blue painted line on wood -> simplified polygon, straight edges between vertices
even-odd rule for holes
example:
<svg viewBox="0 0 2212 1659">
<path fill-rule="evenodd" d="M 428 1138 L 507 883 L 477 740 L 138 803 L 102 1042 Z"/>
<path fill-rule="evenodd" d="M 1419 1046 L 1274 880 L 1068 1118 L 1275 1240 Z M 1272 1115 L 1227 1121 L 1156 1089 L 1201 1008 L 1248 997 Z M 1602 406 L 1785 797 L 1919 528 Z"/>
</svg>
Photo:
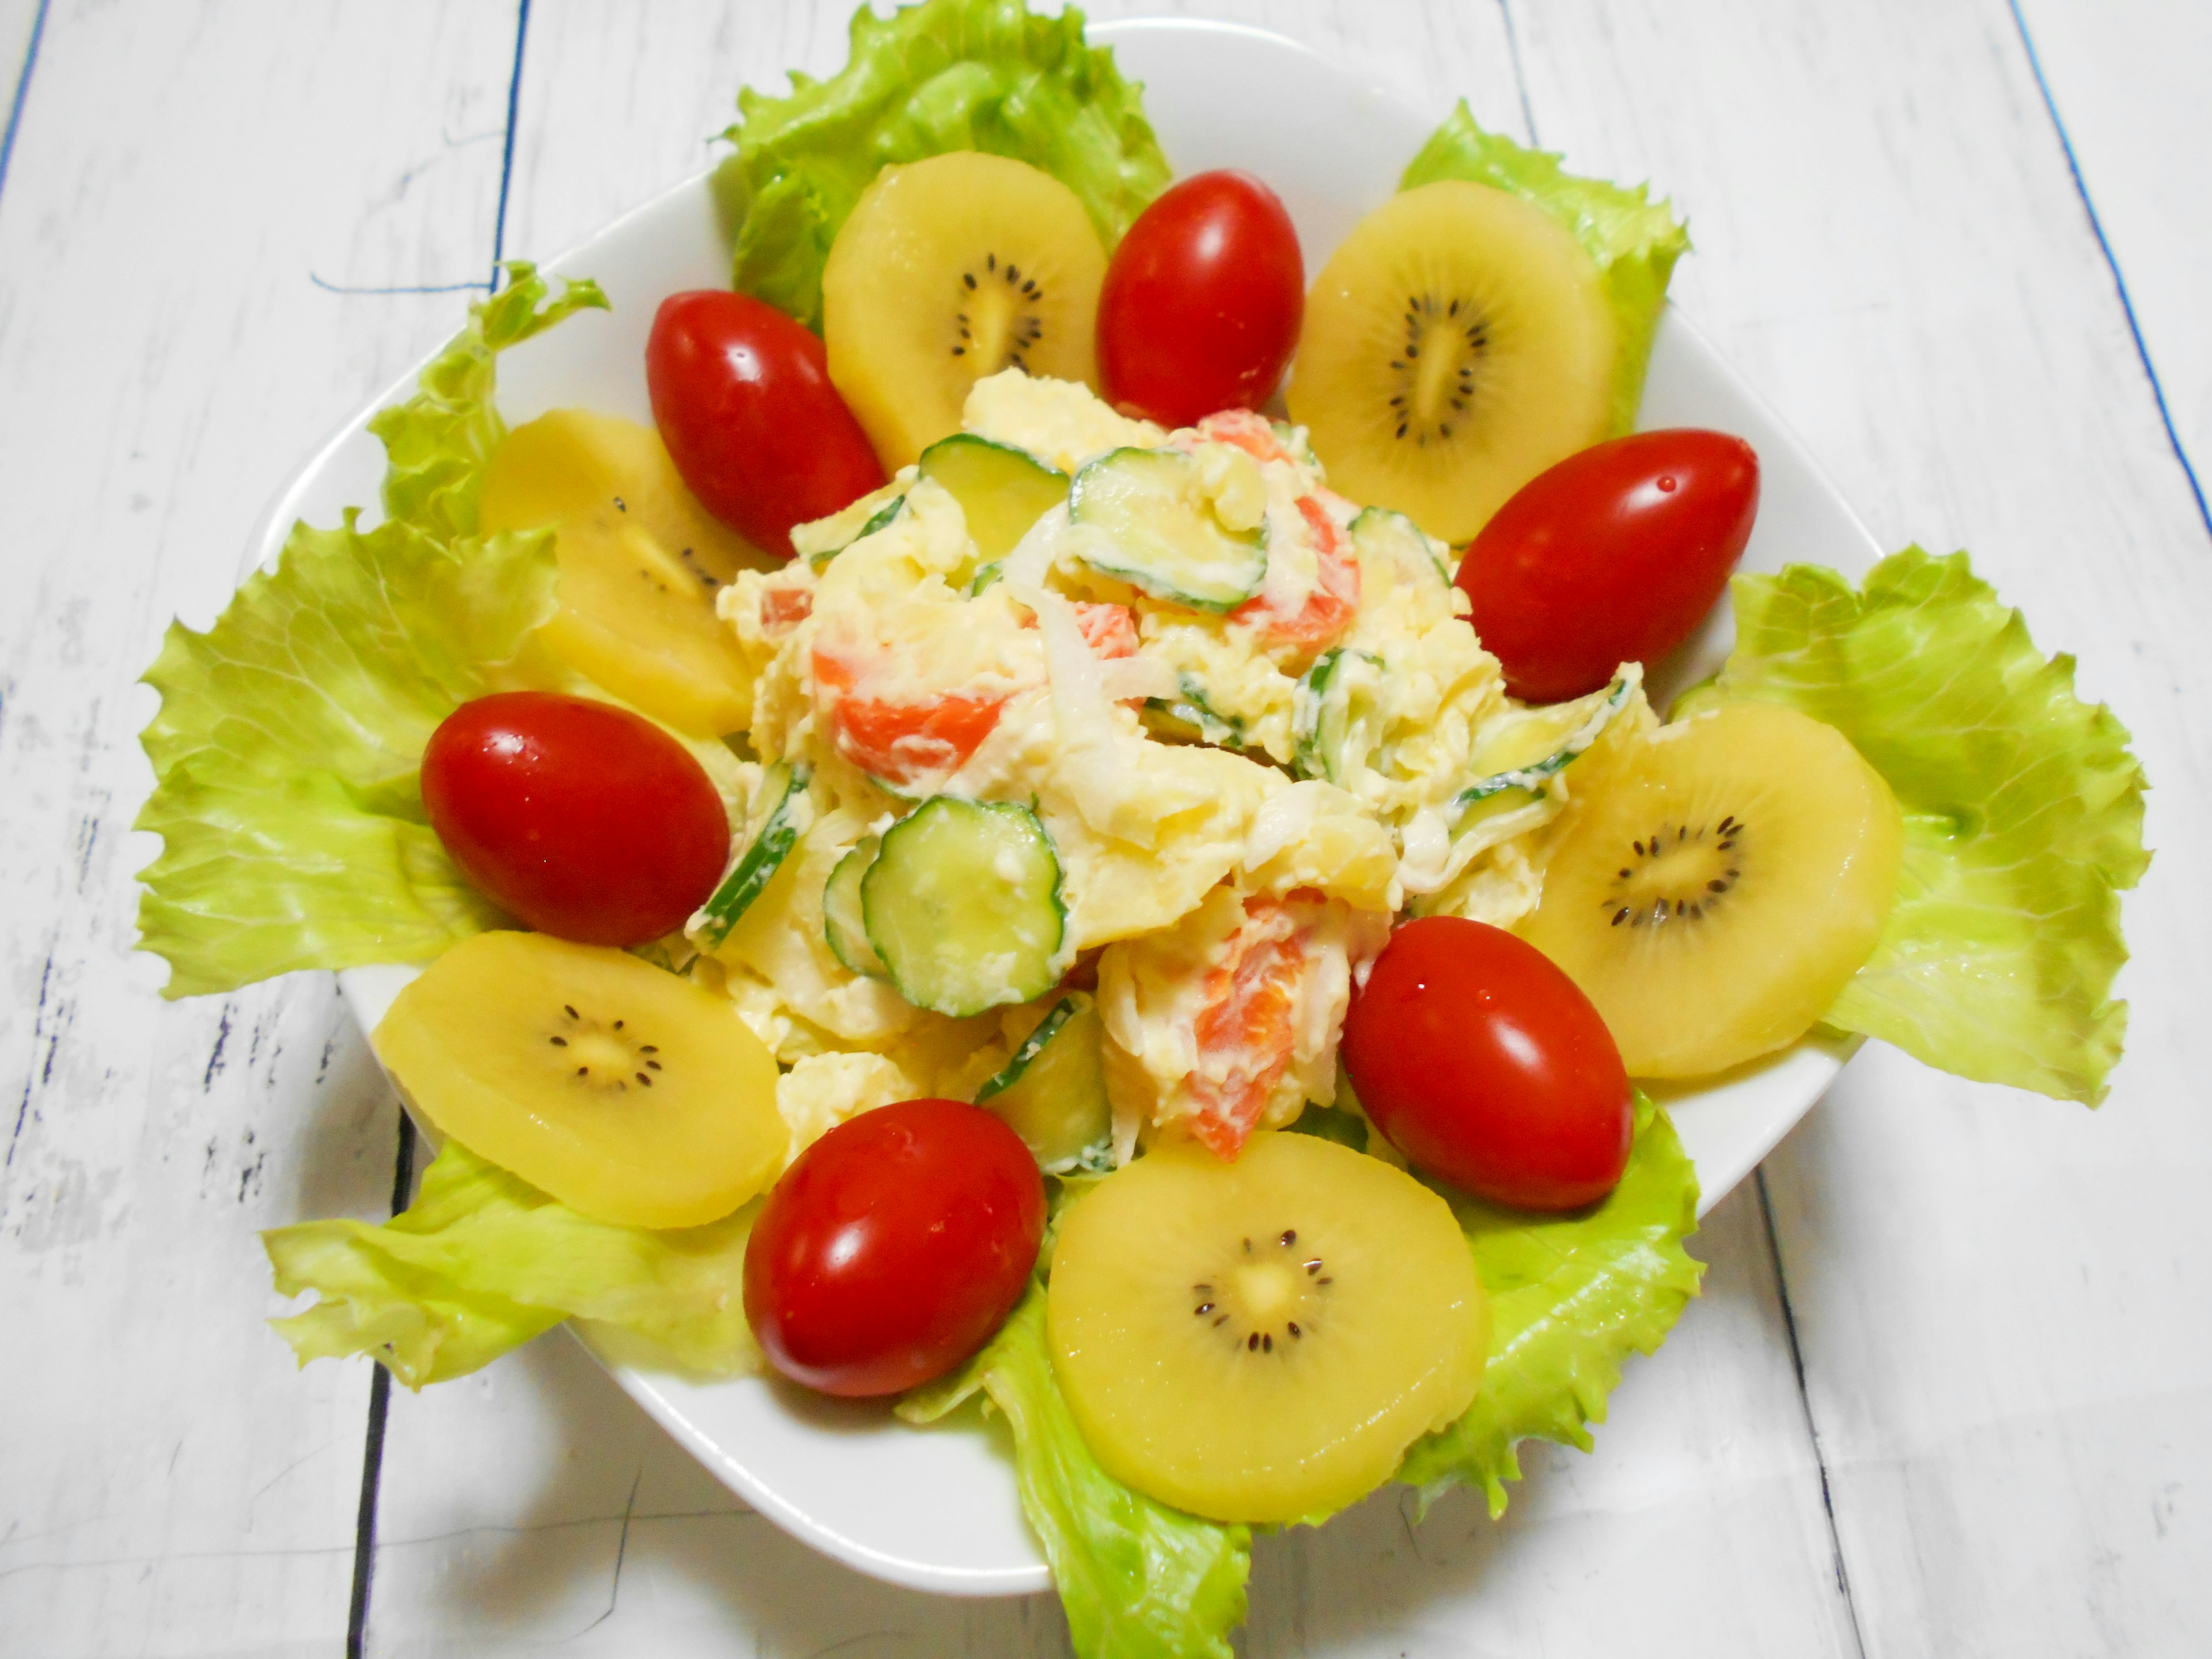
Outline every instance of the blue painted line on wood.
<svg viewBox="0 0 2212 1659">
<path fill-rule="evenodd" d="M 13 93 L 3 136 L 0 136 L 0 192 L 4 190 L 24 111 L 28 89 L 36 64 L 52 0 L 39 0 L 21 70 Z"/>
<path fill-rule="evenodd" d="M 2174 423 L 2165 392 L 2141 326 L 2126 281 L 2084 178 L 2070 135 L 2060 112 L 2018 0 L 2007 0 L 2047 114 L 2060 141 L 2074 186 L 2116 289 L 2141 365 L 2148 380 L 2170 447 L 2186 478 L 2200 520 L 2209 536 L 2212 536 L 2212 513 L 2193 463 Z"/>
<path fill-rule="evenodd" d="M 531 0 L 519 0 L 514 55 L 507 99 L 506 126 L 502 147 L 501 170 L 495 218 L 492 267 L 492 287 L 496 288 L 504 256 L 504 240 L 519 111 Z"/>
</svg>

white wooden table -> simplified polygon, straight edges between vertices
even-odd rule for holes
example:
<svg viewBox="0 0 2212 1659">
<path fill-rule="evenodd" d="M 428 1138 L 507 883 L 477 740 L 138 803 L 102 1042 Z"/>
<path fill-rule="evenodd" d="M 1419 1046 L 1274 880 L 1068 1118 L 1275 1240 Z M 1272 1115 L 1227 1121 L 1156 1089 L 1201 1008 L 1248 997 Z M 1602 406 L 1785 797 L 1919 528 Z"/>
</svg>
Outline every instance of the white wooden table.
<svg viewBox="0 0 2212 1659">
<path fill-rule="evenodd" d="M 1250 1654 L 2199 1655 L 2212 1644 L 2212 521 L 2188 468 L 2212 469 L 2211 7 L 2163 0 L 1202 0 L 1192 7 L 1297 35 L 1442 110 L 1463 90 L 1485 121 L 1674 197 L 1697 238 L 1675 296 L 1800 432 L 1887 545 L 1962 546 L 2131 727 L 2152 779 L 2153 872 L 2129 905 L 2130 1050 L 2100 1113 L 1955 1081 L 1875 1045 L 1702 1236 L 1708 1287 L 1662 1356 L 1632 1368 L 1594 1457 L 1540 1450 L 1502 1525 L 1460 1493 L 1414 1531 L 1394 1498 L 1257 1549 Z M 712 1483 L 556 1334 L 467 1381 L 390 1401 L 378 1443 L 366 1364 L 292 1369 L 254 1229 L 390 1204 L 396 1108 L 326 975 L 173 1006 L 131 940 L 149 692 L 133 684 L 173 612 L 203 626 L 223 603 L 256 516 L 323 434 L 455 326 L 498 255 L 550 253 L 705 160 L 738 85 L 842 63 L 847 0 L 637 4 L 604 0 L 0 0 L 0 1654 L 40 1655 L 624 1653 L 895 1656 L 1064 1651 L 1052 1601 L 960 1603 L 888 1589 L 815 1559 Z"/>
</svg>

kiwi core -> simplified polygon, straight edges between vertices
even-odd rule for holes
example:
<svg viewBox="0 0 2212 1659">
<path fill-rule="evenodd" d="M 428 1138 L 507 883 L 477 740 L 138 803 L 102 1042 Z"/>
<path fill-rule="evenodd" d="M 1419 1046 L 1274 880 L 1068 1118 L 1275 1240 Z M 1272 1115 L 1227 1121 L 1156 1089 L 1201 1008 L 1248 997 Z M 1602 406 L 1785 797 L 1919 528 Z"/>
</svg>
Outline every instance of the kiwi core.
<svg viewBox="0 0 2212 1659">
<path fill-rule="evenodd" d="M 1296 1229 L 1287 1229 L 1270 1237 L 1243 1239 L 1230 1262 L 1211 1278 L 1192 1285 L 1193 1316 L 1224 1336 L 1230 1346 L 1256 1353 L 1273 1353 L 1311 1334 L 1334 1279 L 1322 1258 L 1311 1250 L 1299 1251 Z"/>
<path fill-rule="evenodd" d="M 1700 918 L 1723 903 L 1741 878 L 1741 857 L 1736 849 L 1746 831 L 1743 823 L 1730 814 L 1715 824 L 1663 824 L 1647 837 L 1632 842 L 1632 859 L 1620 867 L 1603 899 L 1613 927 L 1657 927 L 1678 918 Z"/>
<path fill-rule="evenodd" d="M 1401 355 L 1389 362 L 1395 386 L 1389 403 L 1398 419 L 1395 435 L 1425 447 L 1431 436 L 1449 439 L 1455 421 L 1466 421 L 1475 396 L 1475 378 L 1489 347 L 1489 326 L 1473 303 L 1455 297 L 1445 303 L 1429 295 L 1408 295 L 1403 315 L 1405 342 Z"/>
<path fill-rule="evenodd" d="M 661 1069 L 658 1045 L 638 1042 L 624 1018 L 605 1023 L 580 1015 L 573 1006 L 562 1005 L 562 1017 L 546 1037 L 546 1049 L 556 1069 L 566 1073 L 572 1081 L 599 1094 L 625 1093 L 633 1086 L 650 1089 Z"/>
<path fill-rule="evenodd" d="M 1043 325 L 1039 311 L 1046 295 L 1033 276 L 1024 276 L 1014 263 L 1001 263 L 994 252 L 988 253 L 981 267 L 963 270 L 956 312 L 957 338 L 951 347 L 951 356 L 966 360 L 969 369 L 979 378 L 1012 366 L 1028 371 L 1027 354 L 1042 338 Z"/>
</svg>

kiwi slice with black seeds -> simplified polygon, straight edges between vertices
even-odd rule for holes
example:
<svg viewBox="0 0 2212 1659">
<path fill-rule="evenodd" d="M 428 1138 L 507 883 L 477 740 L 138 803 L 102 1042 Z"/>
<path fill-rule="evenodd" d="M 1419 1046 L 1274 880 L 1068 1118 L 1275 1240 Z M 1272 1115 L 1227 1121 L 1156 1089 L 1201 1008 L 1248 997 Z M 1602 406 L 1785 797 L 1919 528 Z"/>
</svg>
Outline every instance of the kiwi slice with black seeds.
<svg viewBox="0 0 2212 1659">
<path fill-rule="evenodd" d="M 776 1061 L 725 1000 L 624 951 L 505 930 L 475 935 L 450 949 L 399 994 L 374 1033 L 376 1054 L 411 1103 L 441 1132 L 574 1209 L 606 1222 L 655 1228 L 699 1225 L 727 1214 L 767 1186 L 781 1165 L 788 1135 L 775 1104 Z"/>
<path fill-rule="evenodd" d="M 1456 544 L 1471 538 L 1514 491 L 1547 467 L 1604 436 L 1609 410 L 1617 332 L 1599 270 L 1570 232 L 1541 210 L 1504 191 L 1466 181 L 1443 181 L 1401 193 L 1359 222 L 1322 271 L 1310 294 L 1287 402 L 1338 489 L 1357 500 L 1405 512 L 1429 533 Z"/>
<path fill-rule="evenodd" d="M 957 430 L 967 392 L 976 380 L 1011 368 L 1037 375 L 1096 383 L 1095 322 L 1106 253 L 1081 202 L 1066 185 L 1035 167 L 1002 156 L 963 150 L 882 170 L 854 208 L 832 246 L 823 273 L 824 335 L 830 372 L 889 470 L 915 462 L 925 448 Z"/>
<path fill-rule="evenodd" d="M 1723 1070 L 1789 1044 L 1819 1019 L 1874 948 L 1895 896 L 1902 846 L 1901 815 L 1887 785 L 1839 732 L 1784 706 L 1731 703 L 1632 740 L 1595 774 L 1570 810 L 1545 876 L 1541 902 L 1519 930 L 1572 977 L 1603 1016 L 1632 1075 L 1692 1077 Z"/>
<path fill-rule="evenodd" d="M 1163 1502 L 1220 1521 L 1286 1522 L 1341 1508 L 1389 1477 L 1415 1437 L 1460 1415 L 1474 1396 L 1486 1358 L 1486 1307 L 1464 1236 L 1446 1202 L 1398 1168 L 1318 1136 L 1258 1132 L 1231 1164 L 1190 1141 L 1163 1140 L 1072 1205 L 1060 1222 L 1048 1287 L 1048 1326 L 1057 1376 L 1088 1446 L 1110 1474 Z"/>
</svg>

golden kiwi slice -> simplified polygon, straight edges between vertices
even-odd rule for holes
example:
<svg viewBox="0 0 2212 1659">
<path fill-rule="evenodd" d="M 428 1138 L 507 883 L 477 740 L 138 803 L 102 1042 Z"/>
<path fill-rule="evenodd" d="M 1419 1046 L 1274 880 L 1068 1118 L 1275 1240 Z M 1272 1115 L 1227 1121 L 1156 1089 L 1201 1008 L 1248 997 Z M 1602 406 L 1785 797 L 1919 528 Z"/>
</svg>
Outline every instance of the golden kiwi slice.
<svg viewBox="0 0 2212 1659">
<path fill-rule="evenodd" d="M 1359 222 L 1323 268 L 1310 292 L 1287 398 L 1292 420 L 1304 425 L 1334 487 L 1355 499 L 1405 512 L 1429 533 L 1456 544 L 1470 538 L 1507 498 L 1542 470 L 1606 435 L 1617 336 L 1599 270 L 1570 232 L 1540 209 L 1492 186 L 1445 180 L 1400 193 Z"/>
<path fill-rule="evenodd" d="M 1005 157 L 964 150 L 883 169 L 856 204 L 833 242 L 823 272 L 824 337 L 831 379 L 861 422 L 888 471 L 915 462 L 925 447 L 959 429 L 963 404 L 974 381 L 1012 366 L 1041 376 L 1096 384 L 1095 318 L 1107 256 L 1080 201 L 1068 187 L 1036 167 Z"/>
<path fill-rule="evenodd" d="M 750 675 L 734 636 L 715 615 L 714 595 L 742 568 L 769 568 L 774 563 L 707 514 L 684 486 L 653 428 L 582 410 L 557 410 L 512 431 L 487 466 L 480 518 L 484 531 L 555 529 L 560 607 L 538 634 L 556 657 L 616 696 L 695 737 L 711 737 L 741 728 L 749 720 Z"/>
<path fill-rule="evenodd" d="M 727 1214 L 766 1187 L 780 1169 L 788 1135 L 775 1103 L 776 1061 L 721 997 L 623 951 L 529 933 L 490 931 L 455 945 L 400 994 L 374 1035 L 376 1054 L 412 1103 L 444 1133 L 577 1210 L 607 1222 L 661 1229 L 702 1224 Z"/>
<path fill-rule="evenodd" d="M 1486 1359 L 1486 1304 L 1465 1237 L 1446 1202 L 1399 1169 L 1316 1136 L 1261 1131 L 1232 1165 L 1188 1141 L 1162 1141 L 1073 1205 L 1060 1220 L 1048 1286 L 1048 1327 L 1057 1375 L 1086 1443 L 1109 1474 L 1167 1504 L 1224 1522 L 1288 1522 L 1350 1504 L 1390 1475 L 1413 1439 L 1460 1416 L 1474 1396 Z"/>
<path fill-rule="evenodd" d="M 1811 1028 L 1874 949 L 1895 896 L 1903 842 L 1900 812 L 1886 782 L 1837 730 L 1780 705 L 1740 703 L 1660 728 L 1620 748 L 1593 790 L 1572 807 L 1546 876 L 1540 903 L 1518 930 L 1572 976 L 1605 1018 L 1631 1074 L 1661 1078 L 1707 1075 L 1788 1045 Z"/>
</svg>

